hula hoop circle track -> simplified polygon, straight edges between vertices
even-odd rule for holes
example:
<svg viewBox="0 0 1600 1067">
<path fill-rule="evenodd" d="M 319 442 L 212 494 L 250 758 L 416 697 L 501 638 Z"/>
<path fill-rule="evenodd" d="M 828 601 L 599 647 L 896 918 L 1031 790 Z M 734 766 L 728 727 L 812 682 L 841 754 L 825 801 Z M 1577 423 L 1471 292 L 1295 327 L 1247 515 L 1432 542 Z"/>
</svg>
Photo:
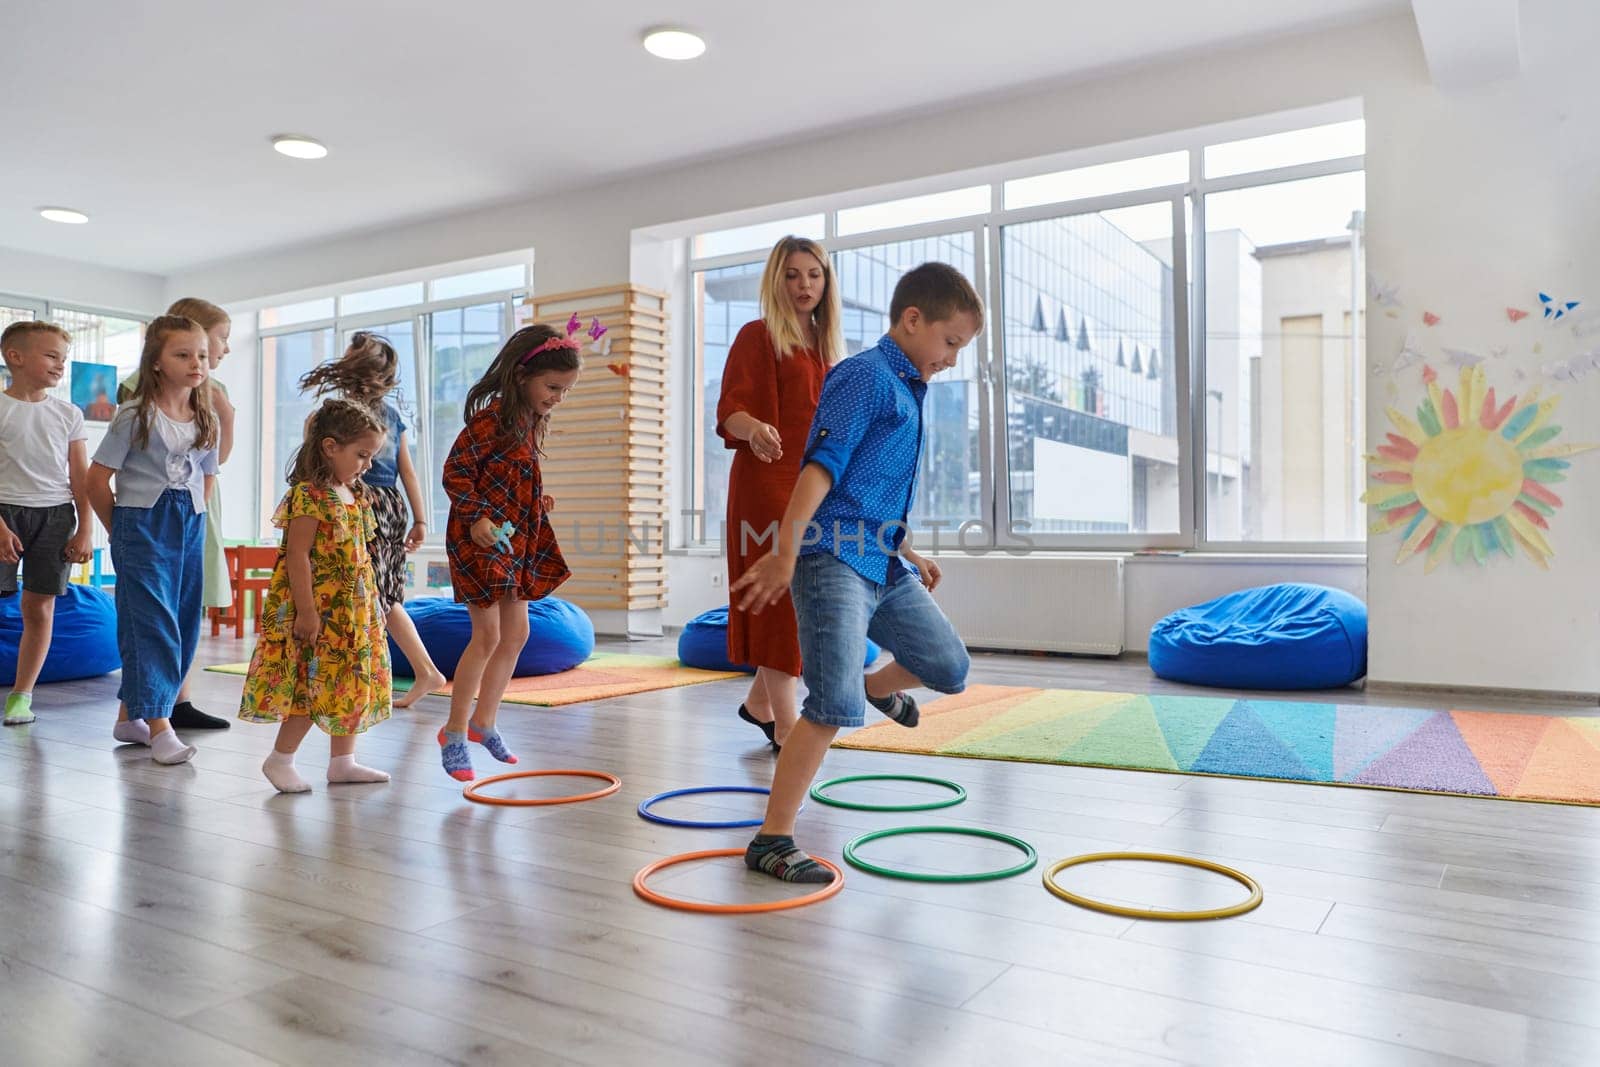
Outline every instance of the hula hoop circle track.
<svg viewBox="0 0 1600 1067">
<path fill-rule="evenodd" d="M 770 794 L 769 788 L 750 786 L 707 786 L 669 790 L 648 798 L 639 804 L 637 810 L 639 815 L 648 821 L 670 826 L 705 829 L 723 829 L 756 827 L 762 824 L 763 818 L 725 821 L 698 821 L 678 819 L 653 813 L 650 809 L 657 802 L 680 796 L 713 793 L 725 793 Z"/>
<path fill-rule="evenodd" d="M 635 894 L 645 901 L 672 909 L 696 913 L 737 915 L 767 913 L 797 908 L 825 900 L 840 892 L 844 884 L 843 872 L 834 864 L 818 857 L 812 858 L 834 873 L 834 879 L 814 892 L 799 897 L 748 904 L 710 904 L 665 896 L 647 886 L 648 878 L 665 867 L 702 859 L 743 856 L 746 849 L 733 848 L 697 851 L 667 857 L 656 861 L 639 870 L 634 877 L 632 884 Z"/>
<path fill-rule="evenodd" d="M 876 812 L 909 812 L 933 810 L 958 805 L 966 799 L 967 793 L 961 785 L 952 781 L 928 776 L 888 774 L 861 774 L 836 778 L 816 784 L 811 788 L 809 795 L 815 801 L 837 807 L 853 810 Z M 824 794 L 826 790 L 836 786 L 860 781 L 898 781 L 931 784 L 952 790 L 955 796 L 933 801 L 909 804 L 889 805 L 872 805 L 830 798 Z"/>
<path fill-rule="evenodd" d="M 1054 864 L 1043 873 L 1044 887 L 1058 898 L 1087 909 L 1130 918 L 1172 921 L 1200 921 L 1232 917 L 1247 913 L 1260 905 L 1264 897 L 1261 887 L 1253 878 L 1239 871 L 1211 861 L 1178 855 L 1136 852 L 1102 852 L 1069 857 Z M 1166 863 L 1192 867 L 1223 875 L 1236 881 L 1250 890 L 1251 896 L 1243 902 L 1220 908 L 1191 911 L 1167 911 L 1130 907 L 1102 902 L 1065 890 L 1055 882 L 1055 876 L 1066 868 L 1082 864 L 1114 860 L 1129 860 Z"/>
<path fill-rule="evenodd" d="M 606 772 L 578 769 L 553 769 L 510 772 L 492 776 L 469 783 L 463 791 L 463 796 L 470 801 L 483 804 L 502 806 L 542 806 L 580 802 L 598 799 L 619 791 L 622 783 L 618 777 Z M 598 779 L 609 783 L 606 787 L 588 793 L 552 798 L 511 798 L 480 795 L 478 790 L 498 782 L 525 778 L 546 776 L 568 776 Z"/>
<path fill-rule="evenodd" d="M 847 862 L 858 869 L 883 876 L 918 882 L 949 883 L 965 883 L 1003 879 L 1023 873 L 1033 868 L 1037 862 L 1037 854 L 1030 844 L 1016 837 L 996 831 L 978 828 L 955 826 L 906 826 L 874 831 L 856 838 L 846 845 L 843 854 Z M 951 833 L 1000 841 L 1014 846 L 1024 853 L 1024 859 L 1011 867 L 993 871 L 962 874 L 932 874 L 902 871 L 877 865 L 861 859 L 855 854 L 858 847 L 875 840 L 889 837 L 924 833 Z"/>
</svg>

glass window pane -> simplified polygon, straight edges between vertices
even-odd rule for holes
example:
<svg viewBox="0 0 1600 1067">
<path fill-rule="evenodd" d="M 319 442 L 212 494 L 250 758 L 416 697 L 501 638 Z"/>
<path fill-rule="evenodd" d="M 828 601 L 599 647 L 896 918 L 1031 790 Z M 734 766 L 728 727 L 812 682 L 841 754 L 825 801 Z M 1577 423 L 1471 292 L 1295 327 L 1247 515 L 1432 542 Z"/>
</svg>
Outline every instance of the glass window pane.
<svg viewBox="0 0 1600 1067">
<path fill-rule="evenodd" d="M 958 218 L 987 213 L 990 207 L 991 189 L 989 184 L 839 210 L 837 217 L 837 233 L 842 236 Z"/>
<path fill-rule="evenodd" d="M 1216 541 L 1363 541 L 1365 536 L 1362 490 L 1365 388 L 1363 323 L 1365 291 L 1359 228 L 1364 202 L 1364 175 L 1360 172 L 1213 194 L 1206 199 L 1206 490 L 1207 538 Z"/>
<path fill-rule="evenodd" d="M 824 216 L 819 213 L 699 234 L 693 240 L 693 256 L 699 258 L 716 256 L 769 248 L 784 236 L 793 235 L 821 240 L 825 231 Z"/>
<path fill-rule="evenodd" d="M 104 315 L 55 305 L 52 309 L 52 319 L 72 335 L 70 357 L 73 362 L 109 365 L 116 368 L 115 377 L 119 383 L 138 369 L 146 324 L 143 320 Z M 70 401 L 70 374 L 52 393 Z"/>
<path fill-rule="evenodd" d="M 688 529 L 685 534 L 692 542 L 703 533 L 706 542 L 719 544 L 726 512 L 726 493 L 733 455 L 716 432 L 716 415 L 727 354 L 742 325 L 759 317 L 759 286 L 764 264 L 754 263 L 695 273 L 694 282 L 699 312 L 695 343 L 703 390 L 695 409 L 698 413 L 700 463 L 696 464 L 696 505 L 704 514 L 703 528 Z"/>
<path fill-rule="evenodd" d="M 415 421 L 417 410 L 415 319 L 407 319 L 395 323 L 363 328 L 364 332 L 376 334 L 386 338 L 395 349 L 398 363 L 398 389 L 388 398 L 402 413 L 408 426 L 412 428 L 414 446 Z M 344 334 L 344 344 L 347 348 L 355 330 L 347 330 Z"/>
<path fill-rule="evenodd" d="M 442 536 L 446 526 L 450 504 L 442 488 L 443 463 L 463 425 L 466 392 L 480 379 L 505 341 L 506 304 L 502 301 L 431 313 L 431 340 L 429 422 L 431 457 L 432 512 L 429 529 L 436 536 Z"/>
<path fill-rule="evenodd" d="M 268 329 L 333 318 L 335 314 L 335 301 L 331 296 L 297 303 L 262 309 L 259 313 L 258 323 L 259 329 Z"/>
<path fill-rule="evenodd" d="M 439 278 L 431 283 L 431 299 L 437 301 L 461 298 L 483 293 L 501 292 L 527 288 L 527 266 L 523 264 L 509 265 Z"/>
<path fill-rule="evenodd" d="M 1142 189 L 1184 184 L 1189 179 L 1189 152 L 1180 151 L 1096 165 L 1008 181 L 1004 187 L 1004 207 L 1011 210 Z"/>
<path fill-rule="evenodd" d="M 1172 207 L 1165 202 L 1008 226 L 1002 232 L 1004 362 L 1011 522 L 1018 531 L 1033 534 L 1171 533 L 1180 530 L 1180 473 L 1185 451 L 1177 436 L 1174 273 L 1172 269 Z"/>
<path fill-rule="evenodd" d="M 941 522 L 941 543 L 950 544 L 963 523 L 980 521 L 986 513 L 978 504 L 981 492 L 980 433 L 977 381 L 977 347 L 974 342 L 960 352 L 956 366 L 939 374 L 929 383 L 924 406 L 924 430 L 921 462 L 910 517 L 912 527 L 926 529 L 929 522 Z M 895 285 L 904 273 L 926 261 L 942 261 L 959 269 L 982 293 L 984 285 L 975 275 L 974 234 L 967 232 L 888 243 L 833 253 L 843 302 L 844 351 L 852 354 L 874 345 L 890 329 L 889 304 Z M 973 529 L 966 543 L 976 546 L 984 539 Z"/>
<path fill-rule="evenodd" d="M 263 525 L 267 526 L 274 509 L 286 490 L 286 470 L 290 459 L 303 442 L 304 422 L 316 405 L 316 400 L 300 391 L 299 378 L 323 361 L 338 356 L 333 328 L 326 328 L 264 338 L 261 342 L 262 412 L 272 411 L 271 419 L 263 418 L 262 465 Z M 282 534 L 275 530 L 263 529 L 264 534 L 275 539 Z"/>
<path fill-rule="evenodd" d="M 1363 155 L 1365 148 L 1365 123 L 1360 119 L 1208 146 L 1204 151 L 1204 173 L 1206 178 L 1215 178 L 1281 167 Z"/>
<path fill-rule="evenodd" d="M 339 314 L 344 315 L 360 314 L 422 303 L 424 298 L 422 281 L 368 290 L 339 297 Z"/>
</svg>

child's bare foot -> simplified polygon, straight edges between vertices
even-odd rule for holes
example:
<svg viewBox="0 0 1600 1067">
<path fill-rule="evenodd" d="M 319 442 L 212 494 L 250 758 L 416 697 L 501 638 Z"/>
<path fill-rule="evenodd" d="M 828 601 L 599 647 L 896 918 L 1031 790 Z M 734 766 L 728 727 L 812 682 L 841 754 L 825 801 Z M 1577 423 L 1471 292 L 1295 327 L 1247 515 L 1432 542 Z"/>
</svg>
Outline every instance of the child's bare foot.
<svg viewBox="0 0 1600 1067">
<path fill-rule="evenodd" d="M 446 685 L 447 680 L 439 671 L 435 670 L 415 679 L 409 691 L 393 702 L 395 708 L 409 708 L 424 696 L 437 692 Z"/>
</svg>

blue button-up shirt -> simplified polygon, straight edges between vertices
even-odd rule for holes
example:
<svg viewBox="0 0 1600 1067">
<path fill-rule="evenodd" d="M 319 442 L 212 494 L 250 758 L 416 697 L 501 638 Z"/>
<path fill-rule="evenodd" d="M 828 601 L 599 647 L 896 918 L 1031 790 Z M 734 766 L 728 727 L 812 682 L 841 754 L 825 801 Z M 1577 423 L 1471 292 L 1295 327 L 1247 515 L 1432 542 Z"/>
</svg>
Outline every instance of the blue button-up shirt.
<svg viewBox="0 0 1600 1067">
<path fill-rule="evenodd" d="M 806 447 L 805 462 L 819 464 L 830 472 L 834 483 L 815 514 L 800 554 L 830 552 L 869 580 L 885 585 L 902 565 L 897 554 L 906 532 L 906 522 L 915 492 L 922 438 L 923 401 L 928 387 L 902 349 L 886 334 L 876 346 L 838 363 L 826 376 Z"/>
</svg>

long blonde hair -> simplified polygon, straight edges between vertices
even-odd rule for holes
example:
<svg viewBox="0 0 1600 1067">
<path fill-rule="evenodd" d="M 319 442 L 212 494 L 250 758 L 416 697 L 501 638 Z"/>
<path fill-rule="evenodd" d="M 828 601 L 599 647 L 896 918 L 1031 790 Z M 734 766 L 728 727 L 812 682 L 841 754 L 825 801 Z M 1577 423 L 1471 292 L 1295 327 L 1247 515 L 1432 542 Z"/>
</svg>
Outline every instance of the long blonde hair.
<svg viewBox="0 0 1600 1067">
<path fill-rule="evenodd" d="M 139 404 L 133 441 L 140 449 L 148 447 L 156 395 L 160 387 L 160 378 L 155 369 L 168 338 L 176 333 L 198 333 L 204 338 L 205 332 L 198 322 L 185 316 L 165 315 L 156 318 L 147 325 L 138 372 L 138 382 L 128 402 Z M 213 447 L 218 443 L 218 422 L 210 392 L 210 383 L 208 379 L 190 391 L 189 405 L 194 417 L 196 431 L 194 448 L 204 451 Z"/>
<path fill-rule="evenodd" d="M 790 235 L 780 239 L 773 248 L 765 266 L 760 287 L 761 315 L 779 360 L 811 347 L 802 322 L 786 293 L 784 274 L 788 258 L 798 251 L 815 257 L 823 269 L 825 289 L 811 317 L 816 333 L 816 349 L 829 367 L 843 357 L 842 322 L 842 303 L 832 262 L 826 250 L 814 240 Z"/>
</svg>

